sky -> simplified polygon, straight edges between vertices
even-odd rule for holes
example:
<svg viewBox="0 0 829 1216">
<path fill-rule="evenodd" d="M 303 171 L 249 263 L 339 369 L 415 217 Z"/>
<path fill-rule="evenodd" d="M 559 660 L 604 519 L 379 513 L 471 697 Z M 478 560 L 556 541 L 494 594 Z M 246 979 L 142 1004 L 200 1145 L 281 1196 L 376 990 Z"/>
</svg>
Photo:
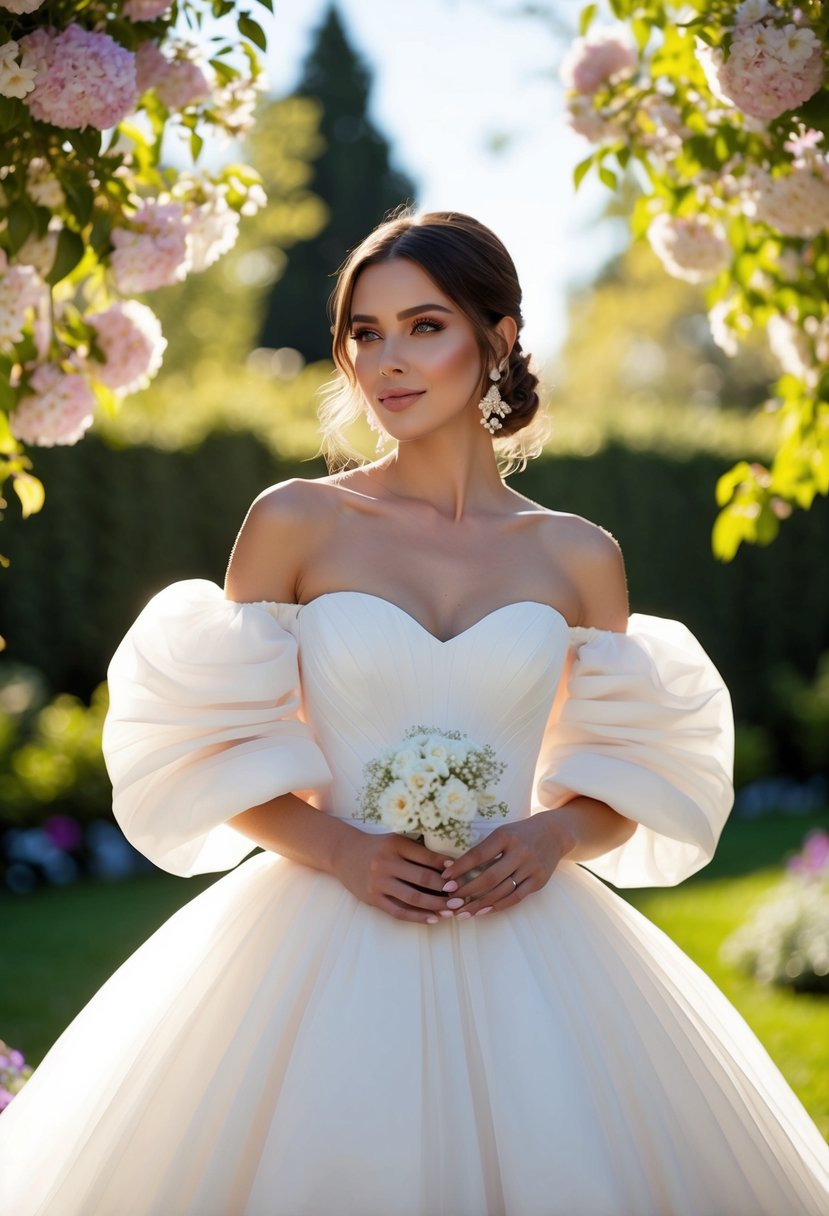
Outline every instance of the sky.
<svg viewBox="0 0 829 1216">
<path fill-rule="evenodd" d="M 394 163 L 411 177 L 418 189 L 417 203 L 425 209 L 461 209 L 488 225 L 504 242 L 515 261 L 524 292 L 522 345 L 543 365 L 557 351 L 566 331 L 566 287 L 590 279 L 619 240 L 610 226 L 598 227 L 595 217 L 608 196 L 604 187 L 587 179 L 575 195 L 571 170 L 591 150 L 589 145 L 565 126 L 558 67 L 569 40 L 538 21 L 519 16 L 520 0 L 419 0 L 404 5 L 386 0 L 337 0 L 350 39 L 373 73 L 370 116 L 392 146 Z M 251 6 L 269 35 L 266 63 L 270 92 L 278 96 L 295 86 L 312 35 L 329 0 L 276 0 L 273 17 L 258 3 Z M 564 0 L 555 6 L 563 24 L 574 31 L 582 1 Z M 503 139 L 503 151 L 492 152 L 492 139 Z"/>
</svg>

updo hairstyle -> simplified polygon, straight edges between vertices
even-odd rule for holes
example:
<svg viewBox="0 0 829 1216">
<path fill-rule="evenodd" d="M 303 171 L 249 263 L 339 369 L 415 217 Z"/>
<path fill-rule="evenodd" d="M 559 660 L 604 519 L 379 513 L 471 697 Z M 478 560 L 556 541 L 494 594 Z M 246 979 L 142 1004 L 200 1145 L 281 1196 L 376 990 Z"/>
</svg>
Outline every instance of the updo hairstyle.
<svg viewBox="0 0 829 1216">
<path fill-rule="evenodd" d="M 320 418 L 323 450 L 330 468 L 365 460 L 346 440 L 343 430 L 362 415 L 367 406 L 358 387 L 348 348 L 353 291 L 359 275 L 367 267 L 398 258 L 407 258 L 422 268 L 467 317 L 475 333 L 482 360 L 479 398 L 490 388 L 489 370 L 499 364 L 499 352 L 493 328 L 503 316 L 510 315 L 522 329 L 521 292 L 515 266 L 506 248 L 490 229 L 465 213 L 442 211 L 418 214 L 407 206 L 379 225 L 349 255 L 339 269 L 336 285 L 327 303 L 333 337 L 332 354 L 337 370 L 321 391 Z M 508 365 L 497 384 L 500 395 L 511 408 L 493 437 L 501 464 L 513 469 L 526 465 L 527 458 L 539 452 L 545 437 L 544 418 L 536 420 L 540 403 L 536 390 L 538 378 L 529 368 L 530 355 L 523 353 L 519 335 L 510 353 Z"/>
</svg>

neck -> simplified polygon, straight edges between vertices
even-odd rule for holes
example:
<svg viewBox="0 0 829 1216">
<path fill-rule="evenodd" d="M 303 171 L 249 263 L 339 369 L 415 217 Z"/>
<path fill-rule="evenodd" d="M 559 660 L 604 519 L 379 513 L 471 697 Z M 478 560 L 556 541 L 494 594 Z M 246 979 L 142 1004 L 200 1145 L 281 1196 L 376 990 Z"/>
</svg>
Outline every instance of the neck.
<svg viewBox="0 0 829 1216">
<path fill-rule="evenodd" d="M 503 504 L 505 487 L 498 471 L 491 439 L 480 427 L 471 433 L 467 426 L 461 435 L 453 428 L 446 427 L 429 435 L 398 443 L 396 450 L 372 466 L 378 472 L 382 486 L 396 496 L 418 500 L 431 505 L 443 518 L 459 523 L 463 517 L 476 512 L 489 512 Z"/>
</svg>

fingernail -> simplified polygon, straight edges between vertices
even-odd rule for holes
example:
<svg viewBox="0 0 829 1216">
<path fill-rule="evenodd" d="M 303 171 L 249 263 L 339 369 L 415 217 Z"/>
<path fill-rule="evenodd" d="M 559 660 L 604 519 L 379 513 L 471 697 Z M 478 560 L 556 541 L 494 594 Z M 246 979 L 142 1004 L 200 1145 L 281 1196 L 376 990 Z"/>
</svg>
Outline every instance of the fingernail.
<svg viewBox="0 0 829 1216">
<path fill-rule="evenodd" d="M 452 862 L 452 859 L 444 859 L 442 864 L 445 869 L 447 866 L 451 866 Z"/>
<path fill-rule="evenodd" d="M 455 898 L 447 901 L 447 908 L 453 909 L 462 908 L 464 904 L 464 900 L 461 898 Z"/>
<path fill-rule="evenodd" d="M 439 916 L 445 918 L 454 918 L 454 912 L 446 910 L 442 910 L 439 912 Z"/>
<path fill-rule="evenodd" d="M 456 919 L 462 919 L 471 918 L 472 914 L 468 911 L 464 911 L 457 914 Z"/>
<path fill-rule="evenodd" d="M 480 909 L 474 914 L 477 916 L 481 916 L 490 912 L 493 910 L 492 906 L 487 906 Z"/>
<path fill-rule="evenodd" d="M 447 892 L 454 891 L 458 889 L 458 883 L 453 880 L 449 880 L 442 888 L 442 892 Z"/>
<path fill-rule="evenodd" d="M 426 923 L 431 924 L 438 923 L 438 918 L 434 916 L 430 916 L 426 918 Z"/>
</svg>

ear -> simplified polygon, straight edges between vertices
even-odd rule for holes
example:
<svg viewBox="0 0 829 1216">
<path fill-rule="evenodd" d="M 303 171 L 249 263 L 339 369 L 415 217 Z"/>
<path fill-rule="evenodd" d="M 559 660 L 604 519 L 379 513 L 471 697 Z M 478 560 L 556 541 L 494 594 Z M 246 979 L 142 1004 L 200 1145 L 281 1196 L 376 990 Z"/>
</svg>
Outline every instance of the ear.
<svg viewBox="0 0 829 1216">
<path fill-rule="evenodd" d="M 497 344 L 500 351 L 501 360 L 505 355 L 509 355 L 515 343 L 518 333 L 518 325 L 513 317 L 507 315 L 502 317 L 495 327 L 496 332 L 500 335 L 500 340 Z"/>
</svg>

